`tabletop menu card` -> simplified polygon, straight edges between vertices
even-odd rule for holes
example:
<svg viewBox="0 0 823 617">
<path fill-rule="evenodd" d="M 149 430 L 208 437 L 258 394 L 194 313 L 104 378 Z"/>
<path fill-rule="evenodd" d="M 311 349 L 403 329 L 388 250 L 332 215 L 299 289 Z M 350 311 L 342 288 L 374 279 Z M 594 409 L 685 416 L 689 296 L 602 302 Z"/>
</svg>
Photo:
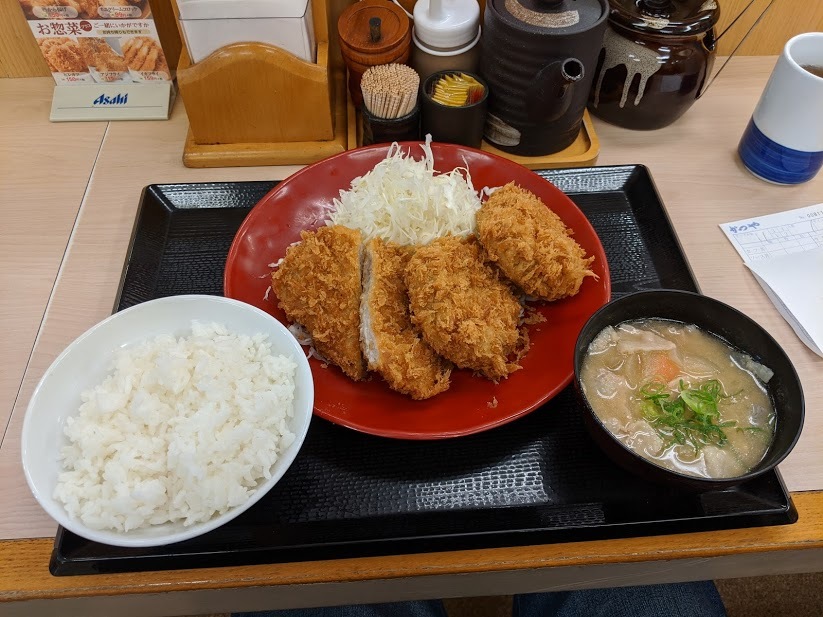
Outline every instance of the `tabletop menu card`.
<svg viewBox="0 0 823 617">
<path fill-rule="evenodd" d="M 58 85 L 101 84 L 122 84 L 170 81 L 171 73 L 160 43 L 148 0 L 18 0 L 46 63 Z"/>
</svg>

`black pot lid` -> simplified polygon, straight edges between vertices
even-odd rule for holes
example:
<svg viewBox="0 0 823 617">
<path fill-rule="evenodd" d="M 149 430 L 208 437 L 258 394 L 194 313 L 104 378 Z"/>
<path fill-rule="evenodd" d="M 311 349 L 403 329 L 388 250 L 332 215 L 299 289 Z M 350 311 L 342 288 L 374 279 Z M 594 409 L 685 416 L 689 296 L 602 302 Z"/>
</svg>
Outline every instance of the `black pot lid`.
<svg viewBox="0 0 823 617">
<path fill-rule="evenodd" d="M 656 34 L 685 35 L 695 35 L 709 30 L 718 22 L 720 15 L 719 0 L 609 0 L 611 8 L 610 20 L 629 29 Z"/>
<path fill-rule="evenodd" d="M 586 32 L 601 22 L 607 12 L 606 0 L 490 0 L 495 10 L 505 22 L 514 28 L 533 33 L 564 36 Z"/>
</svg>

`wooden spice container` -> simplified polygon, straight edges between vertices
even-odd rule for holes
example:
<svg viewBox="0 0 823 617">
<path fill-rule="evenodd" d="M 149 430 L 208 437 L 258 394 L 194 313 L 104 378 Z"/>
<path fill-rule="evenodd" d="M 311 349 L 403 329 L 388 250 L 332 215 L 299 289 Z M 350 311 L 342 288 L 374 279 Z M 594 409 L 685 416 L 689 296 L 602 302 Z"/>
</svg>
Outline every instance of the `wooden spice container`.
<svg viewBox="0 0 823 617">
<path fill-rule="evenodd" d="M 362 94 L 360 88 L 360 83 L 363 73 L 371 66 L 393 63 L 408 63 L 412 33 L 410 21 L 402 8 L 387 0 L 362 0 L 350 5 L 342 12 L 338 20 L 338 35 L 342 55 L 348 69 L 349 78 L 348 82 L 349 92 L 353 102 L 359 108 L 362 104 Z M 377 36 L 375 36 L 375 26 L 377 26 Z"/>
</svg>

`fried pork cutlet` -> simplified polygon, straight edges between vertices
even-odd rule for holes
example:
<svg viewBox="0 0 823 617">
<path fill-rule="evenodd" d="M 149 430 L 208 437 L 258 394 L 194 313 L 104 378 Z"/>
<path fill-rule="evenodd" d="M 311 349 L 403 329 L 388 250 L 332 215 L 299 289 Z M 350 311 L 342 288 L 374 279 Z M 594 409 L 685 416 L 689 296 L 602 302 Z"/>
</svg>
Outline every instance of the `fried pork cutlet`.
<svg viewBox="0 0 823 617">
<path fill-rule="evenodd" d="M 475 370 L 492 380 L 499 380 L 520 367 L 509 359 L 516 353 L 520 337 L 518 323 L 522 308 L 507 284 L 500 280 L 496 271 L 482 261 L 482 250 L 475 237 L 463 238 L 446 236 L 418 249 L 407 264 L 405 280 L 407 284 L 413 323 L 420 329 L 426 342 L 438 353 L 460 367 Z"/>
<path fill-rule="evenodd" d="M 585 276 L 596 276 L 590 267 L 595 257 L 586 258 L 584 249 L 572 238 L 572 230 L 533 193 L 510 183 L 494 192 L 477 213 L 477 224 L 478 236 L 490 260 L 496 263 L 505 275 L 528 294 L 550 302 L 578 293 Z"/>
<path fill-rule="evenodd" d="M 325 226 L 314 232 L 302 231 L 300 243 L 288 248 L 282 264 L 272 274 L 272 288 L 278 299 L 279 305 L 290 320 L 303 326 L 311 336 L 316 350 L 332 363 L 340 367 L 346 375 L 355 380 L 363 379 L 366 373 L 365 364 L 360 351 L 360 329 L 361 261 L 360 255 L 361 237 L 360 231 L 340 226 Z"/>
<path fill-rule="evenodd" d="M 128 67 L 124 58 L 117 53 L 108 43 L 104 38 L 96 37 L 78 38 L 79 46 L 88 66 L 93 67 L 100 73 L 120 73 L 128 71 Z M 116 76 L 106 76 L 105 79 L 112 79 Z"/>
<path fill-rule="evenodd" d="M 368 243 L 365 249 L 363 265 L 363 293 L 360 306 L 361 346 L 369 368 L 378 372 L 391 388 L 419 400 L 429 398 L 448 389 L 451 364 L 436 354 L 411 323 L 407 290 L 404 280 L 405 266 L 414 249 L 386 242 L 380 238 L 375 238 Z"/>
<path fill-rule="evenodd" d="M 52 37 L 44 39 L 40 39 L 38 43 L 50 69 L 53 72 L 79 72 L 88 73 L 89 70 L 76 42 L 68 37 Z"/>
</svg>

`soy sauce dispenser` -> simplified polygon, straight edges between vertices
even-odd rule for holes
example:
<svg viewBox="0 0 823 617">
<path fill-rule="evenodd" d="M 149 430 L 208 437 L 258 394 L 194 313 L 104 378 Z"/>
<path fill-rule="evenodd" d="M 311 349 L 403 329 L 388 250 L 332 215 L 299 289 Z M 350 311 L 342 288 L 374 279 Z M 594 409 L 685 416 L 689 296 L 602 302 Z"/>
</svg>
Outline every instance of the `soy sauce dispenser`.
<svg viewBox="0 0 823 617">
<path fill-rule="evenodd" d="M 571 145 L 579 134 L 602 43 L 608 15 L 608 0 L 487 0 L 484 21 L 480 73 L 489 84 L 490 90 L 485 138 L 500 149 L 517 155 L 536 156 L 557 152 Z"/>
</svg>

